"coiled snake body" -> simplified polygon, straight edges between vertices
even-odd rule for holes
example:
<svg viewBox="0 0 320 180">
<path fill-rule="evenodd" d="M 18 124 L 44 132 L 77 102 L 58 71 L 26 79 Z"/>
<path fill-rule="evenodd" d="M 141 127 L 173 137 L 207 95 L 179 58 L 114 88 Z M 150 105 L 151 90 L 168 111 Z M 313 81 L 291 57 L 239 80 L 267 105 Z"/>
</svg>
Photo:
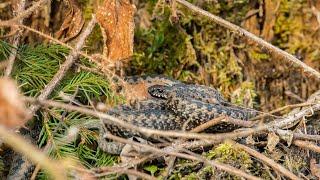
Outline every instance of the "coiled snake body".
<svg viewBox="0 0 320 180">
<path fill-rule="evenodd" d="M 185 84 L 178 81 L 174 81 L 172 82 L 164 77 L 157 77 L 157 80 L 163 78 L 166 82 L 161 84 L 153 83 L 147 87 L 149 95 L 152 96 L 147 100 L 138 102 L 131 106 L 125 105 L 121 105 L 107 112 L 108 114 L 116 117 L 124 121 L 139 127 L 143 127 L 160 130 L 167 130 L 188 131 L 200 125 L 221 115 L 225 115 L 231 118 L 246 120 L 255 115 L 255 112 L 250 110 L 233 105 L 226 101 L 216 89 L 206 86 Z M 115 125 L 105 124 L 106 130 L 113 134 L 126 138 L 135 137 L 140 137 L 152 141 L 156 141 L 156 138 L 144 135 Z M 209 132 L 229 132 L 239 127 L 225 122 L 216 125 L 208 129 Z M 111 151 L 103 145 L 99 144 L 101 148 L 110 153 L 116 154 L 120 153 L 117 151 L 116 153 Z M 140 79 L 139 81 L 144 81 Z"/>
</svg>

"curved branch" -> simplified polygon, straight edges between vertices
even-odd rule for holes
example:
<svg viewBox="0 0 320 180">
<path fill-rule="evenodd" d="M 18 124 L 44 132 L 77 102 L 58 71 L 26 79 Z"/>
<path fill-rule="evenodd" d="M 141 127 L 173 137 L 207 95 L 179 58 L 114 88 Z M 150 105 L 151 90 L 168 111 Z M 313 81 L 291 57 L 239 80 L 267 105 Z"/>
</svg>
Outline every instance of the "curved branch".
<svg viewBox="0 0 320 180">
<path fill-rule="evenodd" d="M 214 22 L 224 27 L 233 31 L 239 35 L 258 44 L 259 45 L 263 48 L 267 50 L 271 54 L 282 58 L 298 66 L 304 70 L 306 72 L 311 74 L 315 77 L 320 80 L 320 73 L 311 67 L 301 61 L 294 56 L 284 51 L 277 47 L 276 47 L 262 39 L 242 28 L 223 19 L 208 12 L 184 0 L 175 0 L 179 3 L 193 11 L 197 13 L 207 17 Z"/>
</svg>

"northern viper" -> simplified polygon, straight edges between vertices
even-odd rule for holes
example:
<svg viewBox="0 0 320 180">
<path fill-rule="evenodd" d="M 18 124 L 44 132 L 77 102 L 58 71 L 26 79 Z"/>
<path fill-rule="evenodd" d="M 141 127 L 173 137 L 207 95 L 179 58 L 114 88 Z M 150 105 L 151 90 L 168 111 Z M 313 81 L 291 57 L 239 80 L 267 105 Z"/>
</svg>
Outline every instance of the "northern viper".
<svg viewBox="0 0 320 180">
<path fill-rule="evenodd" d="M 127 105 L 121 105 L 110 110 L 106 113 L 124 121 L 139 127 L 145 127 L 160 130 L 167 130 L 188 131 L 210 120 L 222 115 L 237 119 L 246 120 L 255 115 L 255 111 L 236 106 L 226 101 L 216 89 L 206 86 L 186 84 L 175 80 L 173 81 L 165 77 L 152 77 L 158 80 L 156 84 L 151 77 L 145 77 L 143 78 L 139 78 L 129 81 L 131 83 L 141 82 L 143 81 L 150 85 L 146 87 L 150 96 L 149 100 L 140 101 L 131 106 Z M 111 133 L 125 138 L 138 137 L 152 141 L 157 141 L 157 138 L 149 136 L 114 125 L 108 124 L 104 124 L 107 131 Z M 232 124 L 226 123 L 221 123 L 208 129 L 209 132 L 226 132 L 234 130 L 239 127 Z M 106 143 L 101 140 L 100 147 L 106 151 L 113 154 L 118 154 L 119 151 L 113 152 L 115 145 L 111 145 L 113 150 L 111 152 Z"/>
</svg>

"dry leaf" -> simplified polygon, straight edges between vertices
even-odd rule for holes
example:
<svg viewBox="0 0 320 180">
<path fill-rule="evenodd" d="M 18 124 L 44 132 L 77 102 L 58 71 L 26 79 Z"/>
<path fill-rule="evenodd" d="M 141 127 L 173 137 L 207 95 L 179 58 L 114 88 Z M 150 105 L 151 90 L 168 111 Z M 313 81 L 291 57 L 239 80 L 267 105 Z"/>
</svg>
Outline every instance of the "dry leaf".
<svg viewBox="0 0 320 180">
<path fill-rule="evenodd" d="M 131 57 L 133 53 L 134 24 L 134 18 L 135 6 L 128 1 L 130 0 L 105 0 L 102 6 L 98 8 L 96 15 L 98 22 L 103 30 L 102 31 L 107 38 L 106 42 L 106 46 L 104 49 L 104 53 L 107 57 L 107 58 L 114 62 L 121 60 L 127 59 Z"/>
<path fill-rule="evenodd" d="M 291 146 L 293 139 L 293 132 L 289 130 L 283 130 L 279 129 L 278 128 L 277 133 L 280 137 L 282 139 L 286 141 L 289 147 L 290 146 Z"/>
<path fill-rule="evenodd" d="M 10 128 L 14 128 L 19 126 L 23 126 L 28 119 L 28 115 L 29 115 L 21 96 L 15 83 L 13 80 L 6 78 L 1 78 L 0 81 L 0 123 L 5 126 Z"/>
<path fill-rule="evenodd" d="M 253 135 L 251 135 L 247 137 L 246 140 L 246 144 L 249 145 L 255 145 L 255 141 L 252 136 Z"/>
<path fill-rule="evenodd" d="M 129 84 L 129 83 L 125 85 L 124 90 L 124 95 L 129 103 L 133 102 L 138 101 L 144 100 L 148 98 L 149 94 L 147 90 L 147 86 L 146 83 L 142 82 L 141 83 L 133 84 Z"/>
<path fill-rule="evenodd" d="M 275 148 L 278 143 L 279 143 L 280 139 L 274 132 L 270 132 L 272 133 L 268 133 L 268 137 L 267 146 L 268 151 L 272 152 Z"/>
<path fill-rule="evenodd" d="M 73 38 L 79 34 L 84 24 L 84 20 L 82 14 L 82 13 L 76 1 L 74 0 L 68 0 L 67 2 L 69 3 L 70 9 L 64 20 L 62 26 L 61 24 L 60 30 L 54 35 L 58 38 L 63 38 L 61 41 L 65 42 Z"/>
</svg>

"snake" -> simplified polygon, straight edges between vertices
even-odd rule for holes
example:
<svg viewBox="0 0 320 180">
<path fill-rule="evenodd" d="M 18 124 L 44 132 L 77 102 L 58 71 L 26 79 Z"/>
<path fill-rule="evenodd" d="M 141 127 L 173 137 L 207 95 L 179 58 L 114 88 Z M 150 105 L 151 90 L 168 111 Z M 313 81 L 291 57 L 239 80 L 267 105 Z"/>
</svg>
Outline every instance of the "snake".
<svg viewBox="0 0 320 180">
<path fill-rule="evenodd" d="M 138 102 L 133 105 L 120 105 L 110 110 L 106 113 L 130 124 L 141 127 L 165 131 L 188 131 L 198 126 L 222 115 L 232 118 L 246 120 L 255 116 L 255 111 L 246 109 L 232 104 L 225 100 L 219 91 L 211 87 L 200 85 L 188 84 L 175 80 L 173 81 L 163 76 L 159 77 L 156 77 L 157 83 L 150 77 L 136 78 L 130 78 L 130 83 L 141 82 L 145 82 L 150 85 L 146 88 L 151 98 L 147 100 Z M 147 135 L 109 123 L 105 123 L 104 126 L 109 133 L 125 138 L 140 137 L 149 141 L 157 142 L 158 137 L 154 137 Z M 235 130 L 240 127 L 233 124 L 222 122 L 206 130 L 206 132 L 214 133 L 219 132 L 227 132 Z M 98 144 L 105 151 L 112 154 L 118 154 L 119 150 L 113 151 L 115 146 L 112 144 L 112 151 L 106 146 L 108 145 L 101 140 L 100 141 L 104 145 Z"/>
</svg>

